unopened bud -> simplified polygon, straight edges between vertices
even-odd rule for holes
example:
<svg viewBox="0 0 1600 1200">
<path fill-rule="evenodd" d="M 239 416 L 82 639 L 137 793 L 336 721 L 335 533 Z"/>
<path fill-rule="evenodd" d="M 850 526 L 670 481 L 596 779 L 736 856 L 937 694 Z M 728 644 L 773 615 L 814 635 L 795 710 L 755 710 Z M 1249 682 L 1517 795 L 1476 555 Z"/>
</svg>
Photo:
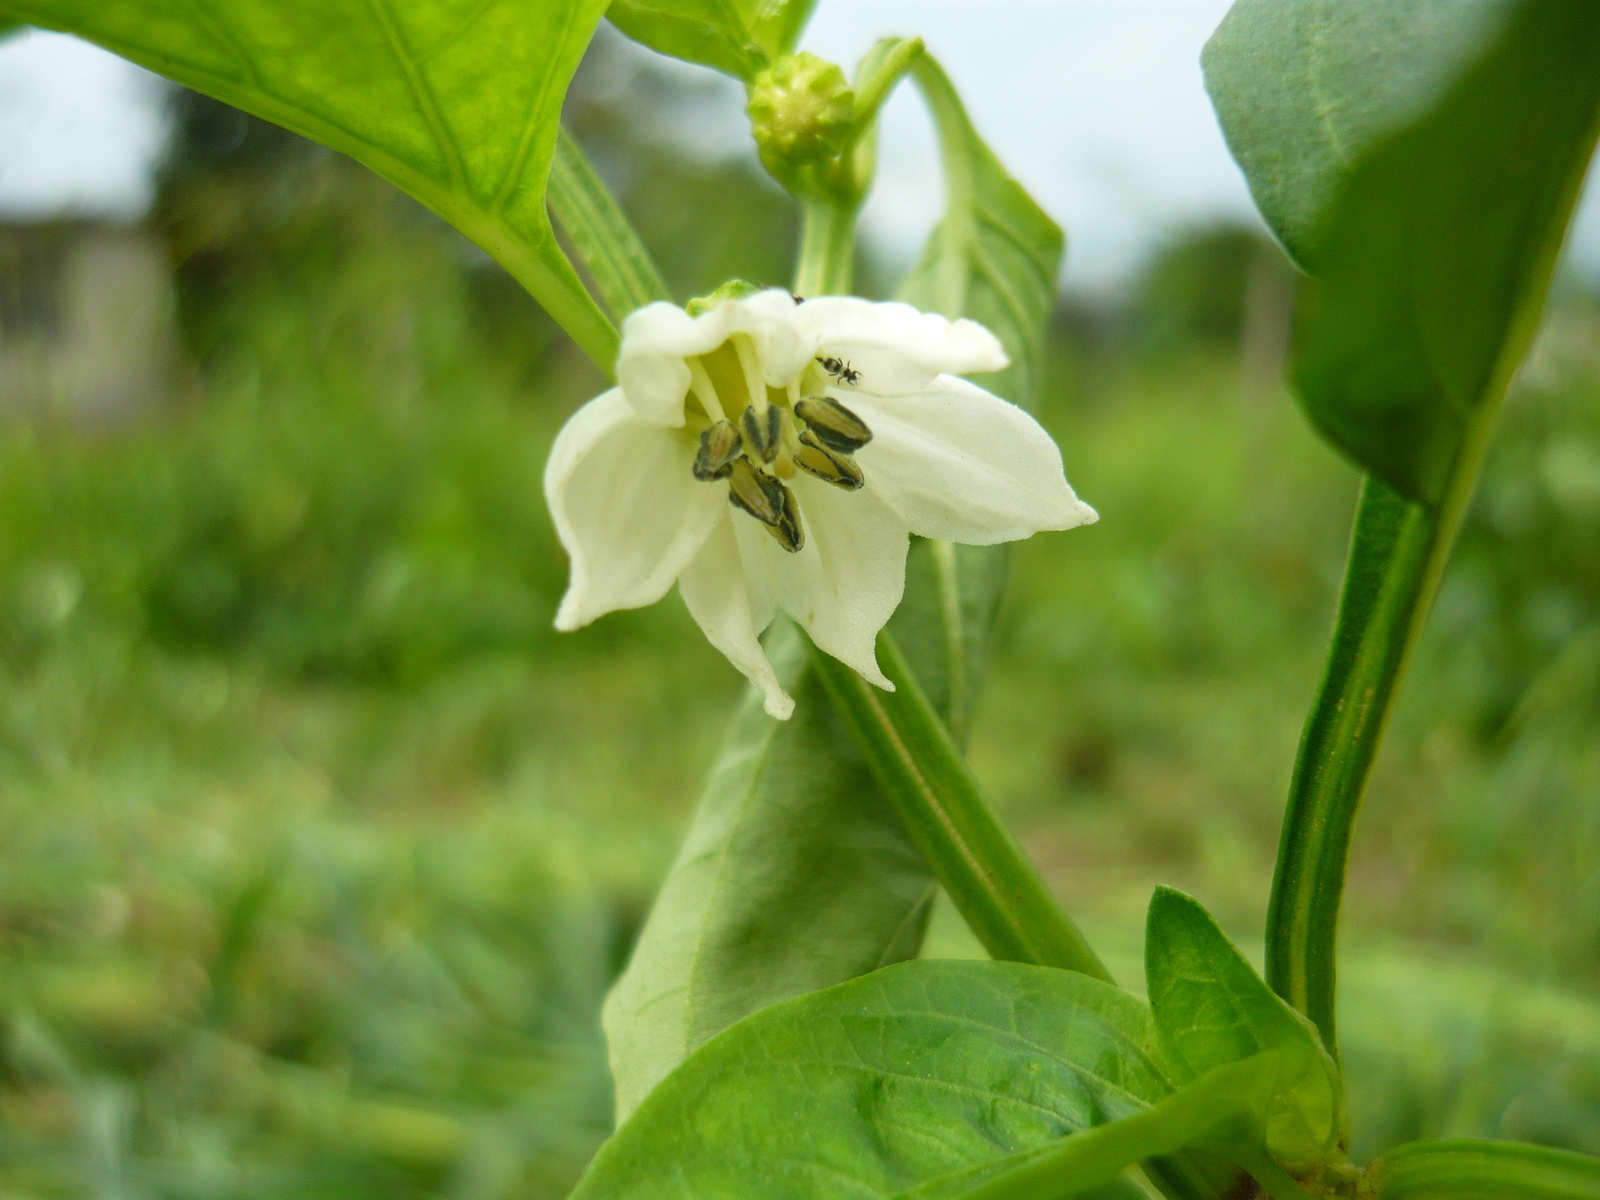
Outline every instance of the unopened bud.
<svg viewBox="0 0 1600 1200">
<path fill-rule="evenodd" d="M 763 162 L 779 177 L 790 168 L 817 163 L 837 156 L 844 147 L 854 121 L 855 97 L 840 67 L 807 52 L 781 58 L 753 79 L 747 110 Z"/>
</svg>

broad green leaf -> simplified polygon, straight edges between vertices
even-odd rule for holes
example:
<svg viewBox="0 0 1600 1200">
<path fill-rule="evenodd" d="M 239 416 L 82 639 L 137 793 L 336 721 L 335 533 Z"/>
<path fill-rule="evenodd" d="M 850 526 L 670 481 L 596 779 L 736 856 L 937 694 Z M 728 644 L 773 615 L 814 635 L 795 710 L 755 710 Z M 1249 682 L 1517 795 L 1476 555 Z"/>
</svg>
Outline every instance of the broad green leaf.
<svg viewBox="0 0 1600 1200">
<path fill-rule="evenodd" d="M 1216 1068 L 1273 1050 L 1282 1056 L 1279 1090 L 1267 1118 L 1267 1144 L 1274 1154 L 1289 1161 L 1316 1162 L 1337 1145 L 1343 1132 L 1343 1090 L 1338 1070 L 1322 1045 L 1314 1027 L 1267 986 L 1200 904 L 1179 892 L 1162 886 L 1153 896 L 1148 915 L 1146 947 L 1147 984 L 1161 1046 L 1176 1079 L 1187 1083 Z"/>
<path fill-rule="evenodd" d="M 1412 1143 L 1394 1149 L 1371 1164 L 1369 1177 L 1372 1193 L 1380 1200 L 1597 1200 L 1600 1196 L 1600 1158 L 1539 1146 L 1507 1142 L 1462 1140 Z"/>
<path fill-rule="evenodd" d="M 749 81 L 774 58 L 792 50 L 798 42 L 817 0 L 613 0 L 607 17 L 628 36 L 664 54 L 703 64 Z"/>
<path fill-rule="evenodd" d="M 830 704 L 793 631 L 778 629 L 773 647 L 798 703 L 793 719 L 775 726 L 747 699 L 700 802 L 685 842 L 603 1015 L 621 1120 L 689 1052 L 733 1021 L 770 1004 L 844 981 L 918 953 L 936 885 Z M 908 561 L 906 595 L 890 626 L 926 694 L 960 741 L 974 702 L 1005 575 L 1005 548 L 951 546 L 918 541 Z M 1038 362 L 1061 247 L 1060 234 L 996 165 L 982 186 L 998 208 L 1038 235 L 1032 254 L 996 253 L 976 268 L 962 238 L 934 239 L 923 261 L 955 264 L 938 278 L 983 274 L 983 283 L 956 287 L 940 303 L 911 289 L 910 298 L 956 316 L 1000 293 L 1027 298 L 1005 320 L 985 316 L 1017 364 Z M 1036 372 L 1016 369 L 981 381 L 1018 404 L 1031 405 Z M 993 163 L 992 154 L 955 139 L 963 162 Z"/>
<path fill-rule="evenodd" d="M 1263 1123 L 1277 1087 L 1281 1055 L 1268 1052 L 1219 1066 L 1141 1112 L 945 1176 L 935 1178 L 903 1194 L 898 1200 L 1031 1200 L 1078 1195 L 1111 1182 L 1133 1164 L 1202 1144 L 1232 1151 L 1258 1165 Z"/>
<path fill-rule="evenodd" d="M 1144 1005 L 1124 992 L 1075 973 L 1008 963 L 926 960 L 907 963 L 755 1013 L 707 1043 L 662 1082 L 597 1156 L 572 1200 L 834 1200 L 838 1197 L 892 1197 L 933 1178 L 1139 1112 L 1171 1090 L 1152 1057 L 1150 1017 Z"/>
<path fill-rule="evenodd" d="M 1379 140 L 1427 111 L 1487 44 L 1515 0 L 1244 0 L 1237 0 L 1202 52 L 1206 84 L 1232 152 L 1244 171 L 1254 199 L 1267 222 L 1295 258 L 1308 267 L 1316 260 L 1315 239 L 1327 210 L 1350 167 Z"/>
<path fill-rule="evenodd" d="M 163 75 L 348 154 L 393 182 L 456 226 L 504 265 L 605 371 L 615 358 L 616 333 L 589 296 L 556 243 L 546 210 L 545 189 L 566 88 L 605 8 L 605 0 L 338 0 L 216 0 L 175 4 L 158 0 L 0 0 L 0 16 L 79 35 Z"/>
<path fill-rule="evenodd" d="M 976 132 L 948 78 L 934 60 L 924 55 L 912 66 L 912 75 L 930 108 L 938 133 L 946 190 L 946 210 L 900 294 L 901 299 L 927 311 L 974 319 L 997 334 L 1013 362 L 1005 372 L 980 380 L 986 388 L 1017 403 L 1030 404 L 1039 386 L 1042 335 L 1054 306 L 1056 280 L 1064 250 L 1063 233 L 1007 172 Z"/>
<path fill-rule="evenodd" d="M 1280 31 L 1276 56 L 1258 59 L 1223 52 L 1282 24 L 1281 7 L 1248 4 L 1229 16 L 1234 31 L 1211 56 L 1212 86 L 1235 150 L 1260 193 L 1297 195 L 1322 214 L 1315 224 L 1314 280 L 1308 287 L 1294 353 L 1293 380 L 1318 430 L 1353 460 L 1411 500 L 1442 508 L 1461 460 L 1494 410 L 1534 331 L 1546 287 L 1592 151 L 1600 112 L 1600 6 L 1575 0 L 1525 0 L 1512 6 L 1485 49 L 1418 118 L 1367 148 L 1339 170 L 1335 200 L 1325 205 L 1326 182 L 1317 171 L 1289 172 L 1280 188 L 1261 181 L 1276 161 L 1324 143 L 1335 122 L 1277 94 L 1252 96 L 1246 83 L 1274 75 L 1312 75 L 1332 58 L 1359 64 L 1327 84 L 1391 69 L 1400 50 L 1373 54 L 1375 28 L 1368 18 Z M 1432 54 L 1432 45 L 1450 41 L 1434 19 L 1398 26 L 1413 55 Z M 1345 8 L 1406 9 L 1410 2 Z M 1293 219 L 1282 232 L 1303 241 Z"/>
</svg>

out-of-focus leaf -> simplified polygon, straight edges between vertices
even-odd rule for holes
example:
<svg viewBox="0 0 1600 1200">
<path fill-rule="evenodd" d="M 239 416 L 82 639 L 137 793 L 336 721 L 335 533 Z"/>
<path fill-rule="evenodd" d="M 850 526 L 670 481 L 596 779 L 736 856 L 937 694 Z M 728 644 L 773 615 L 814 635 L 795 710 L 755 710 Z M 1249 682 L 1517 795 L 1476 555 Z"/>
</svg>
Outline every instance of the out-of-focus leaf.
<svg viewBox="0 0 1600 1200">
<path fill-rule="evenodd" d="M 660 1079 L 705 1039 L 757 1009 L 916 955 L 936 886 L 806 662 L 794 633 L 778 629 L 771 648 L 798 703 L 792 720 L 776 726 L 748 699 L 735 723 L 686 839 L 604 1014 L 620 1117 L 626 1117 Z M 965 313 L 990 323 L 1018 367 L 982 382 L 1019 404 L 1032 404 L 1039 353 L 1061 250 L 1061 235 L 976 140 L 946 80 L 943 114 L 959 161 L 949 169 L 968 182 L 951 193 L 953 234 L 930 242 L 919 276 L 929 285 L 945 280 L 944 298 L 909 285 L 906 298 L 956 317 Z M 1005 575 L 1005 547 L 964 547 L 918 541 L 909 556 L 905 597 L 890 627 L 930 701 L 961 740 L 978 686 Z M 1014 243 L 978 218 L 974 192 L 1006 227 L 1022 231 Z M 979 256 L 972 249 L 992 241 L 1012 246 Z"/>
<path fill-rule="evenodd" d="M 1243 170 L 1254 199 L 1268 223 L 1294 257 L 1309 268 L 1316 259 L 1316 237 L 1328 207 L 1351 166 L 1380 139 L 1427 111 L 1486 44 L 1517 0 L 1362 0 L 1237 0 L 1202 52 L 1206 84 L 1231 150 Z"/>
<path fill-rule="evenodd" d="M 626 35 L 662 53 L 709 66 L 743 79 L 750 80 L 774 58 L 791 50 L 799 41 L 817 0 L 613 0 L 607 15 Z"/>
<path fill-rule="evenodd" d="M 1171 1090 L 1152 1057 L 1149 1011 L 1128 993 L 1078 974 L 1011 963 L 922 960 L 892 968 L 756 1013 L 703 1046 L 660 1085 L 597 1156 L 573 1200 L 747 1200 L 833 1200 L 838 1196 L 892 1197 L 930 1179 L 1141 1111 Z"/>
<path fill-rule="evenodd" d="M 605 8 L 605 0 L 433 0 L 423 4 L 390 0 L 225 0 L 175 5 L 157 0 L 2 0 L 0 16 L 79 35 L 197 90 L 351 155 L 428 205 L 500 261 L 605 371 L 615 361 L 616 335 L 555 242 L 546 208 L 545 191 L 566 88 Z"/>
<path fill-rule="evenodd" d="M 1270 1050 L 1281 1053 L 1279 1088 L 1267 1115 L 1267 1146 L 1278 1156 L 1292 1161 L 1315 1162 L 1337 1144 L 1343 1132 L 1343 1091 L 1339 1073 L 1311 1024 L 1279 998 L 1256 973 L 1200 904 L 1182 893 L 1163 887 L 1157 889 L 1149 909 L 1146 943 L 1147 983 L 1162 1050 L 1176 1078 L 1187 1083 L 1214 1069 Z"/>
<path fill-rule="evenodd" d="M 1545 1147 L 1509 1142 L 1461 1140 L 1411 1143 L 1392 1150 L 1371 1164 L 1370 1177 L 1377 1200 L 1596 1200 L 1600 1195 L 1600 1158 Z"/>
<path fill-rule="evenodd" d="M 949 79 L 933 59 L 925 55 L 913 65 L 912 74 L 926 100 L 937 127 L 948 203 L 900 297 L 923 310 L 976 320 L 996 333 L 1013 361 L 1010 369 L 982 381 L 986 388 L 1016 403 L 1031 404 L 1038 387 L 1042 334 L 1054 304 L 1056 279 L 1064 249 L 1063 233 L 1007 171 L 975 131 Z"/>
<path fill-rule="evenodd" d="M 1395 3 L 1338 6 L 1366 17 L 1312 20 L 1324 7 L 1244 3 L 1231 14 L 1209 55 L 1211 87 L 1236 152 L 1265 201 L 1263 209 L 1291 244 L 1311 245 L 1314 271 L 1296 341 L 1293 378 L 1306 410 L 1325 438 L 1410 500 L 1440 508 L 1473 435 L 1477 413 L 1494 408 L 1533 333 L 1556 256 L 1594 144 L 1600 105 L 1600 7 L 1577 0 L 1529 0 L 1511 6 L 1484 50 L 1461 71 L 1458 35 L 1445 33 L 1439 21 L 1460 7 Z M 1360 81 L 1414 59 L 1430 63 L 1429 79 L 1454 62 L 1459 72 L 1415 120 L 1342 161 L 1335 156 L 1343 110 L 1309 109 L 1305 87 L 1260 92 L 1273 78 L 1322 80 L 1321 87 L 1363 95 Z M 1408 49 L 1373 53 L 1383 26 L 1371 12 L 1400 13 L 1413 11 L 1392 32 Z M 1273 55 L 1249 56 L 1240 46 L 1274 46 Z M 1321 72 L 1334 61 L 1350 64 L 1324 80 Z M 1355 110 L 1388 112 L 1380 104 Z"/>
<path fill-rule="evenodd" d="M 590 276 L 613 318 L 620 322 L 633 311 L 655 301 L 672 299 L 657 267 L 625 214 L 572 135 L 561 129 L 549 178 L 549 204 L 552 214 Z"/>
</svg>

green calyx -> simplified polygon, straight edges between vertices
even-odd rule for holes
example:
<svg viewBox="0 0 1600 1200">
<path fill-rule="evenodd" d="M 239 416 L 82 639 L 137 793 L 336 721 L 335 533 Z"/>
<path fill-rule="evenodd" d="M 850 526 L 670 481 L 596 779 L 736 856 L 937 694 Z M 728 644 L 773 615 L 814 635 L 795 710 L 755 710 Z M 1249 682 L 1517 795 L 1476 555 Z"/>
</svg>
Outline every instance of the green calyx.
<svg viewBox="0 0 1600 1200">
<path fill-rule="evenodd" d="M 751 82 L 747 112 L 763 163 L 774 176 L 782 180 L 792 179 L 798 169 L 819 165 L 840 155 L 854 130 L 855 95 L 839 66 L 806 52 L 779 58 Z"/>
<path fill-rule="evenodd" d="M 740 279 L 728 280 L 706 295 L 690 299 L 684 307 L 690 317 L 697 317 L 711 310 L 724 300 L 745 298 L 767 289 L 761 285 Z"/>
</svg>

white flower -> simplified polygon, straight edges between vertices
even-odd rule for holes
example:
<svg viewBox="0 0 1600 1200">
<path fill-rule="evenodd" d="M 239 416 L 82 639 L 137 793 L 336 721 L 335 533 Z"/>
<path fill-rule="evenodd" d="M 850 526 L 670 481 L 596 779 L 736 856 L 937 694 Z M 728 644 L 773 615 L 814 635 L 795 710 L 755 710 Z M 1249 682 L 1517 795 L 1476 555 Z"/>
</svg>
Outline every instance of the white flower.
<svg viewBox="0 0 1600 1200">
<path fill-rule="evenodd" d="M 557 629 L 574 630 L 611 611 L 652 604 L 675 583 L 709 640 L 764 692 L 766 711 L 782 720 L 793 711 L 757 638 L 780 609 L 802 624 L 817 646 L 891 691 L 875 659 L 875 638 L 901 601 L 910 534 L 986 545 L 1093 522 L 1097 515 L 1067 485 L 1058 448 L 1030 415 L 957 376 L 1004 369 L 1008 360 L 993 334 L 975 323 L 920 312 L 906 305 L 829 296 L 799 303 L 784 291 L 721 300 L 699 317 L 663 302 L 635 311 L 624 323 L 617 386 L 578 410 L 557 437 L 545 474 L 546 493 L 560 539 L 571 557 L 571 580 L 556 617 Z"/>
</svg>

